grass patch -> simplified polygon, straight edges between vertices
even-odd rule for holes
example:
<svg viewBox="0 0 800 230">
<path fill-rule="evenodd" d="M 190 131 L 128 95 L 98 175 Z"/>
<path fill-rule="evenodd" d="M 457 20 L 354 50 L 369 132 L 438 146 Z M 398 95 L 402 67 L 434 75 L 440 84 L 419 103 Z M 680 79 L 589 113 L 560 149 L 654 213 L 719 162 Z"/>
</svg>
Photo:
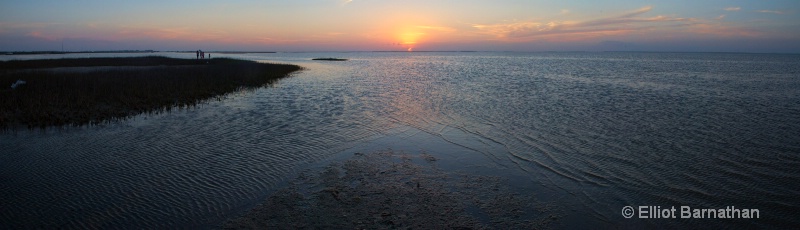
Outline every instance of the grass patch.
<svg viewBox="0 0 800 230">
<path fill-rule="evenodd" d="M 253 61 L 219 58 L 201 60 L 152 57 L 56 59 L 0 62 L 0 128 L 5 129 L 20 127 L 34 128 L 39 127 L 93 124 L 111 120 L 123 119 L 130 116 L 147 112 L 160 112 L 178 106 L 192 106 L 203 100 L 221 96 L 242 89 L 251 89 L 268 85 L 302 68 L 294 65 L 257 63 Z M 9 87 L 18 80 L 22 80 L 27 83 L 14 89 Z M 90 68 L 62 68 L 65 67 L 103 67 L 94 69 Z"/>
</svg>

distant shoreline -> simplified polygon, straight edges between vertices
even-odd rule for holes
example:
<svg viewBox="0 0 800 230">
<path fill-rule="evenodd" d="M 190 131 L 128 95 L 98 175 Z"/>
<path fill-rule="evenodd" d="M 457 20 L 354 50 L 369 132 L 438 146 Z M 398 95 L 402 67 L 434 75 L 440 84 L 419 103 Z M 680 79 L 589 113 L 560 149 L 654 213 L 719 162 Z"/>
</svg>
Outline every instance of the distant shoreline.
<svg viewBox="0 0 800 230">
<path fill-rule="evenodd" d="M 117 51 L 6 51 L 0 52 L 0 54 L 9 55 L 30 55 L 51 54 L 71 54 L 94 53 L 156 53 L 161 51 L 147 50 L 121 50 Z"/>
<path fill-rule="evenodd" d="M 477 53 L 481 52 L 500 53 L 676 53 L 680 54 L 684 53 L 689 54 L 765 54 L 770 55 L 774 54 L 783 55 L 800 55 L 800 53 L 784 52 L 758 52 L 724 51 L 648 51 L 644 50 L 640 51 L 630 51 L 601 50 L 583 51 L 578 50 L 570 51 L 557 51 L 553 50 L 531 51 L 498 50 L 492 51 L 462 50 L 417 50 L 413 51 L 401 50 L 374 50 L 370 51 L 283 51 L 279 52 L 275 51 L 205 51 L 205 53 L 230 54 L 260 54 L 283 53 Z M 50 54 L 54 55 L 63 54 L 111 54 L 134 53 L 194 53 L 194 50 L 188 51 L 167 51 L 145 50 L 125 50 L 115 51 L 110 51 L 0 51 L 0 55 L 46 55 Z"/>
<path fill-rule="evenodd" d="M 53 54 L 93 54 L 116 53 L 154 53 L 165 52 L 188 53 L 193 53 L 197 51 L 166 51 L 144 50 L 113 50 L 111 51 L 0 51 L 0 54 L 7 55 L 30 55 Z M 277 53 L 272 51 L 209 51 L 208 53 L 231 54 L 237 54 L 260 53 Z"/>
<path fill-rule="evenodd" d="M 175 107 L 188 107 L 208 99 L 217 98 L 242 89 L 253 89 L 270 84 L 302 68 L 296 65 L 259 63 L 252 61 L 225 58 L 203 59 L 184 59 L 151 56 L 147 57 L 50 59 L 0 61 L 0 97 L 5 99 L 0 101 L 0 129 L 26 128 L 92 124 L 116 120 L 143 113 L 170 110 Z"/>
</svg>

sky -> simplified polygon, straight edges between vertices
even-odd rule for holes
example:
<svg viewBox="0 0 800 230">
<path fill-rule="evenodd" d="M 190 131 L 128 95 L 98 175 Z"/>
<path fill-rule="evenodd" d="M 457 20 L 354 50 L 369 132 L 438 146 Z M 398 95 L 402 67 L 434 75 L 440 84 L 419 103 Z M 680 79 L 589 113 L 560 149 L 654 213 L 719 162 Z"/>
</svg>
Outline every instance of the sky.
<svg viewBox="0 0 800 230">
<path fill-rule="evenodd" d="M 174 0 L 160 1 L 78 0 L 70 1 L 2 0 L 0 4 L 0 51 L 29 51 L 180 50 L 267 51 L 299 52 L 312 51 L 665 51 L 688 52 L 757 52 L 800 53 L 800 0 L 674 0 L 668 1 L 612 0 L 579 1 L 567 0 L 552 1 L 536 0 L 290 0 Z"/>
</svg>

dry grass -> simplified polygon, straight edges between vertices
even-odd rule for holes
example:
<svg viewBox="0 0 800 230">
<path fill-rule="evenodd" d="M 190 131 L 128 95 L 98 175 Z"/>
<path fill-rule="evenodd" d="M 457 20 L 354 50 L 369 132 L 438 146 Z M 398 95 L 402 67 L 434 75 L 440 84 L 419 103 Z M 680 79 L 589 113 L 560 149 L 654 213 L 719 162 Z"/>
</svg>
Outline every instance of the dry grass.
<svg viewBox="0 0 800 230">
<path fill-rule="evenodd" d="M 89 124 L 124 118 L 129 116 L 147 112 L 160 112 L 178 106 L 192 106 L 201 101 L 220 96 L 242 89 L 250 89 L 268 85 L 294 71 L 300 70 L 300 66 L 277 64 L 267 64 L 250 61 L 220 58 L 201 60 L 168 58 L 164 57 L 137 57 L 133 58 L 104 58 L 62 59 L 0 62 L 0 118 L 0 128 L 6 129 L 21 127 L 35 128 L 40 127 Z M 71 67 L 98 67 L 101 66 L 141 66 L 136 68 L 102 68 L 97 71 L 46 70 L 42 68 Z M 18 80 L 23 80 L 27 83 L 13 90 L 9 86 Z M 151 66 L 151 68 L 139 68 L 142 66 Z"/>
</svg>

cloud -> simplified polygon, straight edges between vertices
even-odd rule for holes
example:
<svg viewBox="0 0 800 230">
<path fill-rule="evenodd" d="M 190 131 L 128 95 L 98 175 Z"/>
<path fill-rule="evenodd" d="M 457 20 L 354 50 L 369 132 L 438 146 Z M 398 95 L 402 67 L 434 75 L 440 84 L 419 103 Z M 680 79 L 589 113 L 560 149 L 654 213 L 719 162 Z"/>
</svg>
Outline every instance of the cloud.
<svg viewBox="0 0 800 230">
<path fill-rule="evenodd" d="M 93 32 L 99 30 L 100 24 L 86 23 L 45 23 L 41 22 L 21 23 L 14 23 L 0 22 L 0 34 L 7 36 L 21 36 L 46 40 L 61 40 L 67 38 L 76 37 L 75 35 L 93 34 Z"/>
<path fill-rule="evenodd" d="M 715 18 L 717 20 L 721 20 L 725 18 L 727 16 L 723 14 L 724 15 L 721 15 Z"/>
<path fill-rule="evenodd" d="M 235 43 L 243 39 L 238 39 L 234 36 L 231 36 L 229 32 L 222 30 L 215 30 L 207 29 L 203 30 L 190 27 L 166 27 L 162 28 L 154 27 L 138 27 L 128 26 L 115 31 L 109 31 L 109 39 L 118 41 L 133 40 L 149 40 L 172 41 L 186 41 L 197 42 L 201 41 Z"/>
<path fill-rule="evenodd" d="M 63 39 L 65 37 L 64 32 L 65 28 L 62 28 L 61 24 L 51 23 L 0 23 L 0 34 L 8 36 L 19 36 L 37 39 L 52 41 Z"/>
<path fill-rule="evenodd" d="M 780 14 L 784 14 L 786 12 L 774 10 L 759 10 L 755 12 L 764 13 Z"/>
<path fill-rule="evenodd" d="M 200 37 L 194 36 L 197 33 L 186 27 L 176 27 L 174 28 L 126 28 L 122 30 L 117 33 L 121 38 L 137 38 L 142 37 L 159 39 L 176 40 L 202 40 L 198 38 Z"/>
<path fill-rule="evenodd" d="M 641 8 L 617 17 L 620 18 L 624 18 L 633 17 L 642 14 L 646 13 L 652 10 L 654 8 L 651 6 L 646 6 Z"/>
<path fill-rule="evenodd" d="M 43 33 L 39 31 L 33 31 L 26 34 L 27 37 L 35 38 L 45 40 L 53 41 L 58 39 L 59 38 L 53 35 L 48 35 Z"/>
<path fill-rule="evenodd" d="M 729 38 L 738 37 L 740 38 L 745 37 L 751 37 L 749 38 L 759 37 L 763 35 L 763 33 L 755 29 L 750 28 L 729 26 L 716 24 L 717 25 L 700 23 L 689 26 L 689 31 L 694 34 L 701 35 L 710 35 Z"/>
<path fill-rule="evenodd" d="M 741 7 L 728 7 L 723 10 L 727 11 L 740 11 L 741 9 Z"/>
<path fill-rule="evenodd" d="M 529 40 L 533 38 L 546 36 L 569 35 L 576 35 L 575 37 L 598 35 L 610 35 L 626 33 L 637 31 L 680 26 L 685 26 L 694 23 L 695 19 L 687 18 L 679 18 L 666 16 L 644 17 L 640 16 L 653 10 L 653 7 L 647 6 L 616 16 L 583 21 L 554 21 L 546 22 L 526 21 L 502 24 L 478 25 L 472 26 L 486 34 L 495 36 L 500 39 L 513 40 Z"/>
<path fill-rule="evenodd" d="M 7 33 L 23 34 L 30 33 L 36 31 L 63 31 L 65 27 L 72 26 L 67 24 L 59 23 L 43 23 L 39 22 L 25 23 L 18 23 L 0 22 L 0 31 L 9 32 Z"/>
</svg>

